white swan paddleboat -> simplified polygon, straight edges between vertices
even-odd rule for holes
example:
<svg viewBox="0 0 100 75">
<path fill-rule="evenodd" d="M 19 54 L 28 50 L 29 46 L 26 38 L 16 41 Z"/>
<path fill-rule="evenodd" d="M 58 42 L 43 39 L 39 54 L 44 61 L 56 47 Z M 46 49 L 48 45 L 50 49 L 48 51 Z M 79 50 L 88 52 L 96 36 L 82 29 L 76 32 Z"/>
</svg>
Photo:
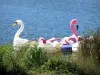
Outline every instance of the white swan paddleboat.
<svg viewBox="0 0 100 75">
<path fill-rule="evenodd" d="M 20 29 L 17 31 L 14 37 L 13 44 L 14 50 L 17 50 L 15 51 L 19 50 L 19 47 L 23 46 L 23 45 L 28 43 L 30 41 L 28 39 L 24 39 L 20 37 L 20 35 L 22 32 L 24 28 L 24 24 L 23 21 L 19 20 L 16 20 L 14 24 L 12 25 L 14 26 L 21 25 Z"/>
</svg>

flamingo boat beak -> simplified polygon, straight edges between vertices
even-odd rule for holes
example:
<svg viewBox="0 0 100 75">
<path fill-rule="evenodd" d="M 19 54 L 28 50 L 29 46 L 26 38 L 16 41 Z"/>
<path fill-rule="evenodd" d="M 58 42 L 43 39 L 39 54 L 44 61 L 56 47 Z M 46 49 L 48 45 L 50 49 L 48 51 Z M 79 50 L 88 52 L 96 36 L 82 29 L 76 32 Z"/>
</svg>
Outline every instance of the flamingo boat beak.
<svg viewBox="0 0 100 75">
<path fill-rule="evenodd" d="M 76 28 L 77 31 L 79 27 L 77 23 Z"/>
</svg>

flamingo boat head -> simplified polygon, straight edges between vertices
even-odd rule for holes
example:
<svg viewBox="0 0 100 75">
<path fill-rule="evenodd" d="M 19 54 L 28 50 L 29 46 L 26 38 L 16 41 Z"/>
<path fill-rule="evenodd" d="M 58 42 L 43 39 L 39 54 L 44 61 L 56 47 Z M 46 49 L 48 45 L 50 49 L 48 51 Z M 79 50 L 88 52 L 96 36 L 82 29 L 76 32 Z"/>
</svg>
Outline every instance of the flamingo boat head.
<svg viewBox="0 0 100 75">
<path fill-rule="evenodd" d="M 70 23 L 70 27 L 71 29 L 72 25 L 76 25 L 76 30 L 78 30 L 78 28 L 79 28 L 77 19 L 73 19 Z"/>
</svg>

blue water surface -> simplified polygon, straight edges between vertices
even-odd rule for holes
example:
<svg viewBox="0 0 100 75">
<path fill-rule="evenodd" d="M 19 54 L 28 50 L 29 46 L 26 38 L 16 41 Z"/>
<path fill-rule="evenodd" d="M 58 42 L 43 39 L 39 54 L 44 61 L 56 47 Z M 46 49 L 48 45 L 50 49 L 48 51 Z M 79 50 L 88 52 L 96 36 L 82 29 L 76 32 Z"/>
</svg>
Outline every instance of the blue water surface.
<svg viewBox="0 0 100 75">
<path fill-rule="evenodd" d="M 85 29 L 90 27 L 99 26 L 100 24 L 100 0 L 0 0 L 0 44 L 8 43 L 12 43 L 13 41 L 14 36 L 16 32 L 19 28 L 19 26 L 15 27 L 12 26 L 15 21 L 15 20 L 19 19 L 23 21 L 25 25 L 25 28 L 22 34 L 21 35 L 22 38 L 25 38 L 30 40 L 34 39 L 38 39 L 39 37 L 43 37 L 47 39 L 52 37 L 63 38 L 63 37 L 72 35 L 72 33 L 69 27 L 69 24 L 72 19 L 75 18 L 78 20 L 79 28 L 80 29 L 76 32 L 80 35 L 84 34 L 82 33 Z"/>
</svg>

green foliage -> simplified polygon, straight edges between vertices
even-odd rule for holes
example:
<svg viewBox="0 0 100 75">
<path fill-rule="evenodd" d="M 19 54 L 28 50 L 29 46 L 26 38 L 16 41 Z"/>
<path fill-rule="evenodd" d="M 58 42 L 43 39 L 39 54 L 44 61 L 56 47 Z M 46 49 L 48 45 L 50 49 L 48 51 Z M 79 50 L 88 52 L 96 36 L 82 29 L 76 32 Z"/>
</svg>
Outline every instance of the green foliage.
<svg viewBox="0 0 100 75">
<path fill-rule="evenodd" d="M 52 72 L 53 70 L 54 75 L 65 75 L 63 74 L 72 75 L 84 75 L 84 71 L 83 71 L 80 69 L 78 67 L 75 63 L 72 62 L 70 57 L 68 56 L 67 55 L 65 60 L 64 58 L 66 57 L 64 55 L 61 59 L 61 57 L 52 57 L 52 58 L 48 60 L 49 61 L 44 63 L 46 64 L 42 65 L 41 69 L 45 71 L 49 71 Z"/>
<path fill-rule="evenodd" d="M 36 68 L 39 67 L 47 61 L 47 57 L 45 52 L 43 50 L 45 49 L 39 48 L 37 48 L 37 46 L 33 48 L 28 47 L 30 46 L 25 46 L 21 47 L 19 51 L 16 51 L 12 49 L 14 48 L 10 45 L 2 45 L 4 46 L 0 46 L 0 74 L 1 72 L 5 75 L 25 75 L 29 74 L 30 69 L 34 67 Z"/>
<path fill-rule="evenodd" d="M 22 74 L 27 75 L 27 72 L 24 66 L 23 64 L 22 66 L 23 62 L 22 61 L 18 61 L 16 58 L 18 57 L 16 56 L 17 57 L 14 56 L 15 54 L 12 46 L 10 45 L 2 45 L 4 46 L 0 46 L 0 74 L 2 72 L 3 75 L 24 75 Z"/>
<path fill-rule="evenodd" d="M 27 54 L 27 62 L 26 60 L 27 65 L 29 68 L 34 67 L 39 67 L 44 64 L 44 62 L 48 61 L 47 60 L 46 51 L 45 53 L 43 48 L 39 48 L 36 46 L 31 48 L 30 48 L 28 53 Z"/>
<path fill-rule="evenodd" d="M 4 57 L 5 55 L 9 55 L 9 54 L 12 50 L 12 49 L 11 45 L 1 45 L 0 48 L 0 73 L 4 74 L 5 75 L 7 74 L 7 69 L 5 64 L 4 63 L 4 59 L 5 61 Z"/>
</svg>

